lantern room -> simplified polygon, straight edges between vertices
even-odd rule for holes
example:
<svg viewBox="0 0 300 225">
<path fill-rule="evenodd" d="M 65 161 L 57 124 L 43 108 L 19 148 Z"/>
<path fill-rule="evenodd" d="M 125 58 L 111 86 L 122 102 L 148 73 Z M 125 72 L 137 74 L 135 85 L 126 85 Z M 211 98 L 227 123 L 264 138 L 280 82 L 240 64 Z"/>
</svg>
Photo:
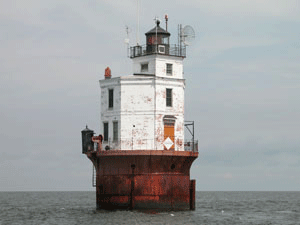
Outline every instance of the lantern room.
<svg viewBox="0 0 300 225">
<path fill-rule="evenodd" d="M 156 27 L 152 29 L 145 34 L 146 36 L 146 46 L 147 44 L 146 50 L 148 54 L 155 53 L 166 53 L 166 55 L 169 51 L 169 41 L 170 33 L 165 30 L 158 25 L 160 25 L 160 21 L 158 19 L 156 22 Z"/>
<path fill-rule="evenodd" d="M 186 56 L 186 49 L 185 45 L 175 44 L 171 45 L 170 42 L 170 38 L 171 34 L 167 31 L 167 22 L 168 18 L 166 16 L 166 29 L 164 29 L 160 26 L 160 22 L 157 18 L 156 21 L 156 26 L 145 34 L 146 38 L 146 45 L 141 45 L 137 44 L 136 46 L 130 47 L 130 58 L 134 58 L 143 56 L 154 55 L 162 55 L 175 56 L 183 58 L 187 57 Z"/>
</svg>

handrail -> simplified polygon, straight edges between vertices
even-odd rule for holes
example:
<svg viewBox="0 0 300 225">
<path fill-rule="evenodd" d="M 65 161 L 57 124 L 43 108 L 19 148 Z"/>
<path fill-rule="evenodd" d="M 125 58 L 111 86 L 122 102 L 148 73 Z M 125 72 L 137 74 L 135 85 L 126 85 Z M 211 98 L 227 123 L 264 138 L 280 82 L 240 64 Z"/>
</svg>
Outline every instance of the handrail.
<svg viewBox="0 0 300 225">
<path fill-rule="evenodd" d="M 124 139 L 123 137 L 123 139 L 116 141 L 112 141 L 104 142 L 102 143 L 103 149 L 104 150 L 120 150 L 124 147 L 122 146 L 127 146 L 126 149 L 129 150 L 154 150 L 155 148 L 158 144 L 163 145 L 163 141 L 158 141 L 153 139 L 142 139 L 130 138 Z M 185 140 L 183 143 L 184 147 L 184 151 L 198 152 L 198 140 L 194 140 L 193 139 L 189 140 Z M 96 151 L 97 147 L 96 143 L 94 148 Z M 155 149 L 158 150 L 165 150 L 163 149 Z M 156 141 L 156 146 L 154 142 Z M 173 140 L 176 139 L 175 137 Z"/>
<path fill-rule="evenodd" d="M 172 56 L 184 57 L 185 59 L 186 55 L 186 47 L 184 46 L 172 45 L 162 44 L 159 44 L 155 45 L 141 45 L 130 47 L 130 56 L 128 57 L 132 58 L 149 55 L 156 54 Z"/>
</svg>

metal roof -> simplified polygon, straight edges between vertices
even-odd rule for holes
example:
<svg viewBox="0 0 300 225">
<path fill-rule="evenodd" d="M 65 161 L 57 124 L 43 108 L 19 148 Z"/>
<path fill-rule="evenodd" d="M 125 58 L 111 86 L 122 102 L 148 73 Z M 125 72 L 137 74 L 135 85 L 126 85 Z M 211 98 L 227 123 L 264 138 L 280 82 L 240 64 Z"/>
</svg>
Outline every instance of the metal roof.
<svg viewBox="0 0 300 225">
<path fill-rule="evenodd" d="M 157 34 L 164 34 L 170 36 L 170 33 L 165 30 L 159 26 L 159 22 L 158 22 L 156 27 L 155 27 L 146 33 L 144 34 L 147 35 L 152 34 L 156 34 L 157 31 Z"/>
</svg>

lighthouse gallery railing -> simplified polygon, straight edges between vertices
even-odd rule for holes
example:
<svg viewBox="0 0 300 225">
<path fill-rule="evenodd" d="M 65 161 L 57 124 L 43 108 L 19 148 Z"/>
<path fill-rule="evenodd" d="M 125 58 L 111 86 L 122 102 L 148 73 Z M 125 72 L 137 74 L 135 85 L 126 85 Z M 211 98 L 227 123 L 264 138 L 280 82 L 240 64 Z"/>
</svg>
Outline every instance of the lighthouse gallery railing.
<svg viewBox="0 0 300 225">
<path fill-rule="evenodd" d="M 186 57 L 186 48 L 185 46 L 171 45 L 158 44 L 156 45 L 141 45 L 130 47 L 130 56 L 128 57 L 132 58 L 154 54 L 158 54 L 171 56 Z"/>
<path fill-rule="evenodd" d="M 125 144 L 127 145 L 125 146 L 131 146 L 123 150 L 146 150 L 144 149 L 150 150 L 154 150 L 155 148 L 154 140 L 152 139 L 143 139 L 127 138 L 129 139 L 124 139 L 116 141 L 109 141 L 111 140 L 102 143 L 103 150 L 122 150 L 120 145 Z M 185 140 L 183 144 L 184 144 L 184 151 L 198 152 L 198 140 L 194 140 L 190 139 L 192 140 Z M 94 148 L 95 149 L 97 149 L 96 142 Z"/>
</svg>

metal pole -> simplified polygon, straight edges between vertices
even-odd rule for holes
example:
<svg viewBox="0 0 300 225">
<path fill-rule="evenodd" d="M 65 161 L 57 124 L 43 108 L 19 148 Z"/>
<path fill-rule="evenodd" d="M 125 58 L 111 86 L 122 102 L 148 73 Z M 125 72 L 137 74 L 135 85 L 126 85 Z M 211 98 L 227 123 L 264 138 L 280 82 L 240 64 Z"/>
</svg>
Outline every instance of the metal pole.
<svg viewBox="0 0 300 225">
<path fill-rule="evenodd" d="M 193 147 L 193 153 L 194 151 L 195 146 L 194 139 L 194 121 L 192 121 L 193 127 L 193 133 L 192 137 Z"/>
<path fill-rule="evenodd" d="M 179 28 L 180 38 L 180 56 L 182 56 L 182 26 L 180 23 L 180 30 Z"/>
<path fill-rule="evenodd" d="M 157 44 L 157 23 L 158 19 L 156 16 L 156 32 L 155 45 L 156 43 L 155 47 L 156 45 L 155 49 L 156 47 L 155 53 L 159 52 L 158 51 Z"/>
<path fill-rule="evenodd" d="M 139 0 L 137 0 L 137 32 L 136 36 L 137 46 L 139 46 L 139 6 L 140 8 Z"/>
<path fill-rule="evenodd" d="M 133 125 L 132 132 L 132 151 L 133 149 L 133 130 L 135 126 L 136 125 Z"/>
<path fill-rule="evenodd" d="M 134 208 L 133 196 L 134 192 L 133 194 L 134 190 L 134 174 L 135 164 L 132 164 L 131 167 L 132 171 L 131 180 L 131 185 L 130 200 L 130 206 L 129 206 L 131 210 Z"/>
</svg>

